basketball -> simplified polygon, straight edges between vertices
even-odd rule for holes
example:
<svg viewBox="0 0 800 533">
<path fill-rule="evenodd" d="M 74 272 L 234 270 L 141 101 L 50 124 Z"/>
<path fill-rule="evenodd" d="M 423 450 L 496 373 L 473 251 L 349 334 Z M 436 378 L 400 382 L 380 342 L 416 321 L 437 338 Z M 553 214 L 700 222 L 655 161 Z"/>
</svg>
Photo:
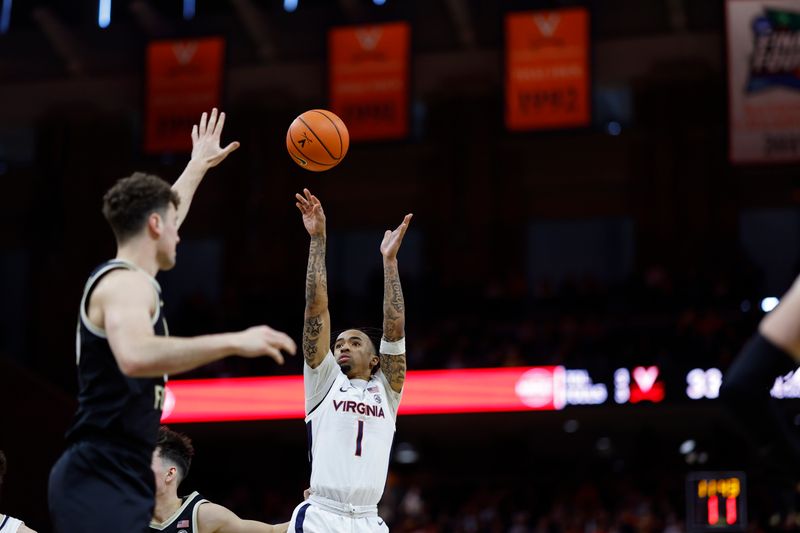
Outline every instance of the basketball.
<svg viewBox="0 0 800 533">
<path fill-rule="evenodd" d="M 349 133 L 342 120 L 337 115 L 327 110 L 315 109 L 304 112 L 291 123 L 287 133 L 286 140 L 287 150 L 294 161 L 300 166 L 308 170 L 318 172 L 330 169 L 337 165 L 346 155 L 349 145 Z"/>
</svg>

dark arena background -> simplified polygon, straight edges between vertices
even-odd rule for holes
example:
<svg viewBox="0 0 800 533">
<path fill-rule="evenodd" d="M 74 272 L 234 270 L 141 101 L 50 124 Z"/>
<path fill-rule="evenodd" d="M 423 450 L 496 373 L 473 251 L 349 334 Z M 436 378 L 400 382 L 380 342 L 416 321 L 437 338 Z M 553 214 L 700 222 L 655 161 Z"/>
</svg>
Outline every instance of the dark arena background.
<svg viewBox="0 0 800 533">
<path fill-rule="evenodd" d="M 398 257 L 407 309 L 408 374 L 380 513 L 394 532 L 565 532 L 800 531 L 800 486 L 787 459 L 763 455 L 717 398 L 724 371 L 800 271 L 800 6 L 797 0 L 56 0 L 0 0 L 0 447 L 8 458 L 0 509 L 40 531 L 51 531 L 46 502 L 48 472 L 65 447 L 63 435 L 76 408 L 75 329 L 83 283 L 95 265 L 114 255 L 114 239 L 100 211 L 102 195 L 117 179 L 140 169 L 174 182 L 189 159 L 191 125 L 215 105 L 227 113 L 223 142 L 239 140 L 242 147 L 204 178 L 181 233 L 177 267 L 160 275 L 171 335 L 190 336 L 267 323 L 301 341 L 308 239 L 293 199 L 306 186 L 322 199 L 327 213 L 329 290 L 333 328 L 382 325 L 381 236 L 411 211 L 415 216 Z M 273 523 L 287 521 L 309 483 L 301 381 L 303 359 L 300 354 L 279 367 L 269 359 L 232 358 L 171 378 L 164 421 L 193 439 L 198 454 L 181 492 L 196 490 L 244 517 Z M 302 169 L 287 155 L 285 133 L 295 116 L 315 107 L 338 113 L 351 133 L 350 151 L 338 166 L 321 174 Z M 777 376 L 771 394 L 795 432 L 800 430 L 800 376 Z M 764 45 L 762 35 L 784 36 Z"/>
</svg>

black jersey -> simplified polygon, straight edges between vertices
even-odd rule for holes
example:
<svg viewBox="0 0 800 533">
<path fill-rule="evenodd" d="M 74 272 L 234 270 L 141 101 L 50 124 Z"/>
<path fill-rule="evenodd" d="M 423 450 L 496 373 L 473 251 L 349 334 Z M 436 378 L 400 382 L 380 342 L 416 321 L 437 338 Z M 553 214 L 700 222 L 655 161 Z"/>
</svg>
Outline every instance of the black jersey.
<svg viewBox="0 0 800 533">
<path fill-rule="evenodd" d="M 200 528 L 196 526 L 197 520 L 197 515 L 200 504 L 208 502 L 197 492 L 193 492 L 192 494 L 183 498 L 183 503 L 179 509 L 169 518 L 162 523 L 151 521 L 149 528 L 151 532 L 182 533 L 197 533 Z"/>
<path fill-rule="evenodd" d="M 67 434 L 68 441 L 74 443 L 88 438 L 120 445 L 143 456 L 148 462 L 155 446 L 164 401 L 166 376 L 158 378 L 130 378 L 122 373 L 112 352 L 104 330 L 91 323 L 88 317 L 89 298 L 100 279 L 111 271 L 117 269 L 140 270 L 135 265 L 121 260 L 113 260 L 100 265 L 87 280 L 81 302 L 76 341 L 79 388 L 79 406 L 72 425 Z M 163 305 L 159 283 L 148 275 L 153 287 L 153 296 L 156 300 L 156 311 L 151 319 L 156 335 L 168 335 L 167 325 L 163 315 Z"/>
</svg>

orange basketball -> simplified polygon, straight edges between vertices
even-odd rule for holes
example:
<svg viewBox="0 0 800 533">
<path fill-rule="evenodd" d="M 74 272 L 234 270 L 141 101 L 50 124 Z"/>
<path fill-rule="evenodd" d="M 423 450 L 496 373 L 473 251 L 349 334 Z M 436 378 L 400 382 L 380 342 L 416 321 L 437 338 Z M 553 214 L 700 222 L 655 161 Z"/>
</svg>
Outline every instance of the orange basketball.
<svg viewBox="0 0 800 533">
<path fill-rule="evenodd" d="M 291 123 L 286 138 L 287 150 L 294 161 L 305 169 L 318 172 L 330 169 L 337 165 L 346 155 L 349 145 L 349 134 L 347 128 L 339 117 L 328 110 L 316 109 L 304 112 Z"/>
</svg>

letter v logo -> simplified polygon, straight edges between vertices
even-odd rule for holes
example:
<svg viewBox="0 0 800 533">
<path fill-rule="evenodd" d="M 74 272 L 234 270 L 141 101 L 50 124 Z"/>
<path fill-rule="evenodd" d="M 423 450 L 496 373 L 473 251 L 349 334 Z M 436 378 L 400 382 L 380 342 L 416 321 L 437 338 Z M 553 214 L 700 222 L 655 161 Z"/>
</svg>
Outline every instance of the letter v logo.
<svg viewBox="0 0 800 533">
<path fill-rule="evenodd" d="M 356 37 L 363 50 L 371 51 L 375 49 L 382 35 L 382 29 L 378 27 L 369 27 L 367 28 L 357 29 L 355 32 Z"/>
<path fill-rule="evenodd" d="M 183 41 L 185 42 L 180 42 L 173 45 L 173 51 L 178 62 L 182 66 L 184 66 L 190 62 L 196 53 L 198 46 L 197 41 Z"/>
<path fill-rule="evenodd" d="M 534 22 L 543 36 L 549 38 L 553 36 L 560 22 L 560 15 L 557 13 L 551 13 L 547 15 L 534 15 Z"/>
</svg>

